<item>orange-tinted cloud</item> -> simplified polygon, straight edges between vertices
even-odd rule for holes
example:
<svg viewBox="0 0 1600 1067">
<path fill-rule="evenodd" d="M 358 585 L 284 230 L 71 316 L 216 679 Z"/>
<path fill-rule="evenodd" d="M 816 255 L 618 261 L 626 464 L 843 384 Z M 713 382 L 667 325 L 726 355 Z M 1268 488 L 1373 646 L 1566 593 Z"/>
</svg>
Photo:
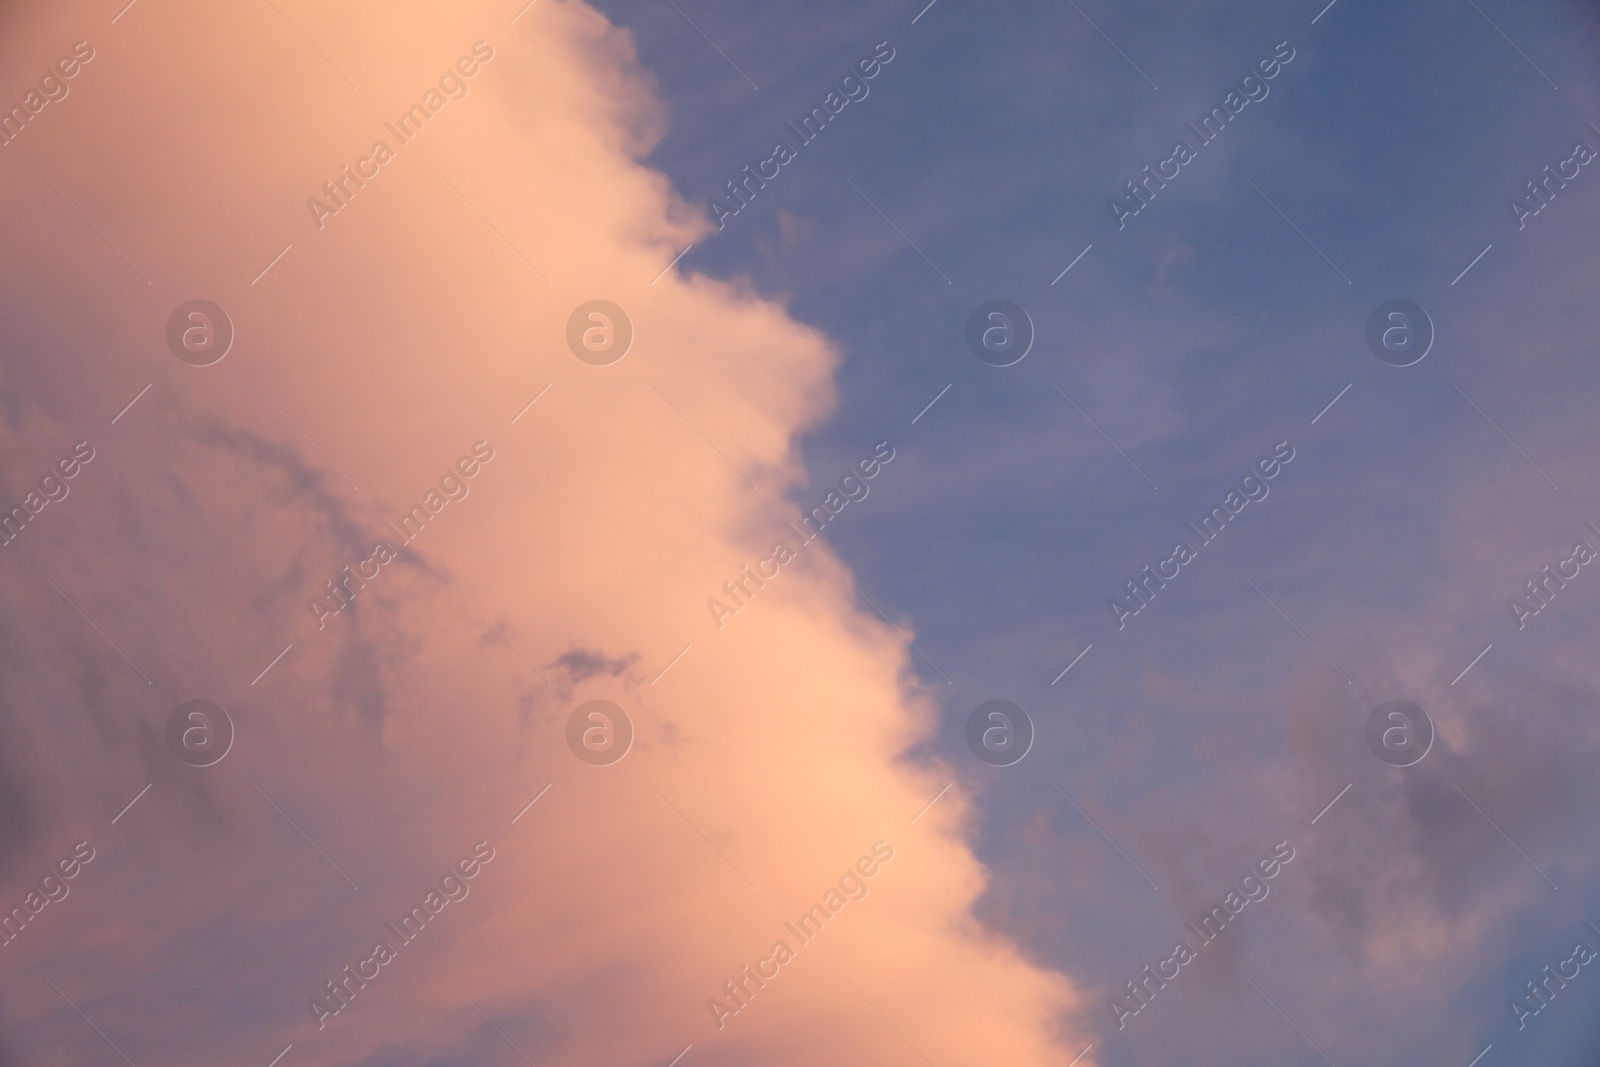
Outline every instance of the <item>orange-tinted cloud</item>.
<svg viewBox="0 0 1600 1067">
<path fill-rule="evenodd" d="M 117 19 L 86 6 L 42 15 L 7 42 L 8 68 L 33 70 L 84 38 L 97 56 L 0 158 L 17 254 L 4 267 L 14 350 L 6 355 L 9 500 L 74 441 L 92 440 L 98 459 L 8 547 L 5 804 L 17 817 L 5 901 L 19 895 L 41 861 L 86 838 L 101 856 L 7 953 L 19 984 L 5 1008 L 18 1062 L 100 1062 L 107 1039 L 137 1062 L 266 1061 L 292 1043 L 292 1063 L 418 1062 L 509 1055 L 505 1040 L 538 1063 L 665 1062 L 692 1043 L 691 1063 L 911 1062 L 1047 1064 L 1077 1055 L 1075 991 L 969 917 L 985 874 L 962 840 L 967 810 L 958 790 L 910 823 L 949 778 L 902 755 L 933 727 L 934 705 L 913 684 L 902 637 L 857 606 L 845 570 L 821 542 L 806 548 L 719 630 L 705 601 L 788 534 L 798 433 L 829 411 L 835 354 L 826 339 L 742 287 L 663 267 L 709 228 L 641 159 L 664 120 L 627 38 L 582 4 L 543 0 L 512 23 L 502 4 L 243 7 L 141 3 Z M 895 855 L 736 1015 L 716 1021 L 708 1005 L 881 840 Z M 235 748 L 213 768 L 179 764 L 163 739 L 172 707 L 198 696 L 229 709 Z M 633 719 L 633 750 L 611 767 L 585 766 L 566 747 L 568 713 L 595 697 L 613 700 Z M 166 351 L 168 313 L 194 297 L 226 308 L 238 335 L 223 361 L 193 368 Z M 568 315 L 594 298 L 625 307 L 635 338 L 620 363 L 592 367 L 566 348 Z M 482 840 L 495 854 L 409 946 L 385 932 Z M 408 548 L 346 590 L 337 616 L 314 608 L 419 501 L 429 519 Z M 307 1003 L 382 938 L 396 956 L 320 1025 Z M 306 206 L 348 164 L 368 174 L 332 216 Z M 437 87 L 447 99 L 404 145 L 385 128 Z"/>
</svg>

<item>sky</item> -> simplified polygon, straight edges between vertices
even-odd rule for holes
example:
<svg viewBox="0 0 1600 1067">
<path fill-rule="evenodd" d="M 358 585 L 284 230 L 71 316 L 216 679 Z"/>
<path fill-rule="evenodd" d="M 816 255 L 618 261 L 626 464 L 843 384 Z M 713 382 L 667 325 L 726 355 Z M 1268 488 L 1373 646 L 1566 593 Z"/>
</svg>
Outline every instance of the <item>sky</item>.
<svg viewBox="0 0 1600 1067">
<path fill-rule="evenodd" d="M 1591 1063 L 1600 1051 L 1597 666 L 1596 329 L 1600 9 L 1576 0 L 1141 4 L 740 5 L 716 0 L 309 4 L 101 0 L 0 6 L 0 193 L 7 201 L 0 272 L 0 1064 L 628 1064 L 1227 1065 Z M 1023 341 L 986 350 L 985 328 Z"/>
</svg>

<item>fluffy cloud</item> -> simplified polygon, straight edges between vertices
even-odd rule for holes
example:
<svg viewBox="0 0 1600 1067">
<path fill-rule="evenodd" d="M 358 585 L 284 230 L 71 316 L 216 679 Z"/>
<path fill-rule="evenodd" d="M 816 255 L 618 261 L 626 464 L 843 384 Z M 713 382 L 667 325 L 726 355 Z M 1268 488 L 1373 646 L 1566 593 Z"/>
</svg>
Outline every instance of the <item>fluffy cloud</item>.
<svg viewBox="0 0 1600 1067">
<path fill-rule="evenodd" d="M 901 755 L 930 732 L 934 706 L 912 681 L 901 637 L 857 608 L 843 567 L 817 545 L 721 633 L 707 621 L 704 598 L 781 534 L 800 477 L 795 435 L 829 410 L 836 355 L 824 338 L 739 286 L 661 269 L 707 227 L 641 159 L 664 122 L 627 38 L 583 5 L 545 0 L 517 20 L 499 5 L 284 7 L 308 42 L 271 9 L 139 4 L 111 26 L 87 6 L 37 13 L 4 47 L 27 70 L 83 36 L 98 50 L 69 99 L 8 148 L 0 189 L 15 211 L 4 271 L 5 500 L 17 496 L 74 441 L 93 441 L 98 459 L 0 555 L 9 573 L 0 607 L 2 899 L 13 904 L 43 863 L 85 838 L 101 857 L 9 947 L 4 1057 L 19 1062 L 102 1062 L 108 1040 L 135 1062 L 267 1061 L 289 1044 L 293 1064 L 475 1062 L 511 1043 L 537 1062 L 666 1062 L 690 1043 L 694 1063 L 879 1063 L 923 1049 L 943 1066 L 1062 1063 L 1078 1052 L 1075 991 L 969 917 L 986 875 L 963 842 L 968 810 L 958 790 L 910 824 L 949 778 Z M 704 1005 L 878 839 L 897 856 L 795 961 L 720 1031 Z M 479 39 L 496 58 L 320 230 L 304 203 Z M 372 946 L 478 840 L 497 850 L 470 887 L 320 1029 L 306 1003 Z M 455 501 L 324 624 L 308 607 L 478 440 L 495 452 Z M 224 361 L 195 369 L 167 353 L 162 332 L 172 307 L 198 296 L 227 308 L 238 336 Z M 606 769 L 582 765 L 565 747 L 568 712 L 594 696 L 620 703 L 638 731 L 629 757 Z M 232 752 L 209 769 L 179 764 L 164 743 L 170 710 L 195 697 L 222 704 L 238 729 Z M 637 333 L 625 360 L 597 369 L 566 351 L 567 315 L 595 297 L 625 306 Z"/>
</svg>

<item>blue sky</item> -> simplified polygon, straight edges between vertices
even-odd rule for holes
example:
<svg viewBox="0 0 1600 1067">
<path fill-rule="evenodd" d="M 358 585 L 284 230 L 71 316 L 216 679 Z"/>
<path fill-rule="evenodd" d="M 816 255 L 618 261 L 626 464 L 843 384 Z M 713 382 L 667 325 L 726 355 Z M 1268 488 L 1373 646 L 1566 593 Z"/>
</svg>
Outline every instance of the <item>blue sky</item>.
<svg viewBox="0 0 1600 1067">
<path fill-rule="evenodd" d="M 11 255 L 0 262 L 0 483 L 15 502 L 80 438 L 100 451 L 62 500 L 32 508 L 0 597 L 0 888 L 14 900 L 82 836 L 101 850 L 89 872 L 7 955 L 0 1064 L 131 1061 L 410 1065 L 517 1062 L 652 1065 L 907 1063 L 915 1036 L 938 1067 L 992 1061 L 1091 1065 L 1593 1064 L 1600 1053 L 1600 973 L 1588 963 L 1520 1027 L 1510 1001 L 1599 935 L 1600 568 L 1574 558 L 1600 550 L 1596 344 L 1600 315 L 1600 8 L 1573 0 L 1352 0 L 751 5 L 709 0 L 441 4 L 99 5 L 6 6 L 0 46 L 30 73 L 90 33 L 100 54 L 0 157 Z M 706 996 L 880 835 L 901 851 L 874 893 L 731 1029 L 705 1017 Z M 449 926 L 326 1031 L 305 997 L 478 840 L 502 851 Z M 811 548 L 723 632 L 706 618 L 705 596 L 885 440 L 896 452 L 823 535 L 842 562 Z M 471 88 L 321 229 L 304 200 L 480 37 L 498 51 Z M 328 625 L 306 605 L 467 454 L 493 443 L 494 463 Z M 1240 885 L 1268 888 L 1142 1006 L 1125 989 Z M 996 299 L 1024 307 L 1035 335 L 1024 360 L 996 368 L 968 349 L 969 317 Z M 1026 709 L 1034 740 L 1022 761 L 995 767 L 967 747 L 973 710 L 997 700 Z M 226 764 L 191 765 L 167 726 L 195 698 L 228 708 L 238 733 Z M 1368 348 L 1369 320 L 1393 300 L 1421 306 L 1435 333 L 1425 359 L 1397 368 Z M 167 338 L 173 308 L 211 299 L 238 329 L 227 358 L 201 368 Z M 629 309 L 636 344 L 609 364 L 575 349 L 570 316 L 599 297 Z M 798 154 L 720 231 L 685 224 L 782 140 Z M 569 717 L 599 699 L 633 716 L 626 760 L 595 764 Z M 1434 738 L 1407 766 L 1369 741 L 1390 701 L 1421 707 Z M 811 144 L 790 129 L 875 53 L 880 66 Z M 1182 139 L 1196 153 L 1130 218 L 1110 206 Z M 1109 605 L 1183 542 L 1180 565 L 1130 618 Z M 1519 220 L 1507 201 L 1563 166 L 1537 215 Z M 1189 126 L 1219 106 L 1237 114 L 1204 146 Z M 1191 527 L 1219 506 L 1234 514 L 1210 543 Z M 810 482 L 784 493 L 791 440 Z M 1510 606 L 1547 580 L 1537 614 Z"/>
<path fill-rule="evenodd" d="M 653 157 L 685 197 L 705 203 L 882 39 L 896 59 L 722 231 L 689 251 L 683 269 L 749 280 L 842 346 L 838 411 L 806 439 L 806 464 L 818 484 L 884 436 L 903 456 L 829 534 L 874 603 L 915 633 L 918 672 L 945 710 L 936 750 L 982 800 L 979 852 L 998 872 L 983 913 L 1043 961 L 1108 994 L 1157 954 L 1254 859 L 1282 839 L 1300 851 L 1267 900 L 1241 916 L 1239 937 L 1105 1042 L 1107 1062 L 1309 1063 L 1331 1062 L 1460 1063 L 1477 1055 L 1581 1063 L 1600 1051 L 1588 971 L 1519 1034 L 1505 1001 L 1598 920 L 1592 803 L 1595 596 L 1576 582 L 1520 633 L 1505 601 L 1600 517 L 1591 466 L 1598 176 L 1586 167 L 1520 232 L 1505 201 L 1583 140 L 1600 148 L 1593 6 L 1446 2 L 1414 4 L 975 5 L 943 0 L 919 16 L 916 5 L 601 4 L 633 33 L 670 111 Z M 1287 439 L 1296 459 L 1120 633 L 1105 603 L 1223 496 L 1256 459 Z M 1119 231 L 1106 204 L 1246 74 L 1284 40 L 1295 56 L 1220 137 Z M 1365 750 L 1361 732 L 1371 708 L 1393 697 L 1417 700 L 1441 728 L 1439 746 L 1416 768 L 1389 769 Z M 1039 737 L 1024 763 L 991 770 L 963 750 L 966 714 L 990 698 L 1014 699 L 1031 712 Z M 971 309 L 997 296 L 1025 306 L 1038 333 L 1028 358 L 1003 370 L 979 363 L 962 341 Z M 1379 363 L 1362 340 L 1368 314 L 1395 297 L 1421 303 L 1438 329 L 1429 357 L 1404 370 Z M 1133 862 L 1123 860 L 1053 786 L 1065 793 Z M 1347 783 L 1353 788 L 1315 827 L 1309 822 Z"/>
</svg>

